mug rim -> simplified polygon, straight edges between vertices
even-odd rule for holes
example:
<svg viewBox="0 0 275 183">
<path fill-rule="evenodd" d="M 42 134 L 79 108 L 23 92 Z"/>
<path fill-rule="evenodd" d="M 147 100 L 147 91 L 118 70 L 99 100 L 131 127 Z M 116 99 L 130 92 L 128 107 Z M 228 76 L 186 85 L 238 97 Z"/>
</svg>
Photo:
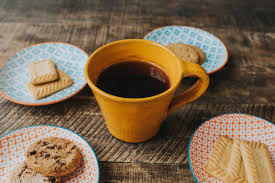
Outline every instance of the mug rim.
<svg viewBox="0 0 275 183">
<path fill-rule="evenodd" d="M 102 95 L 113 100 L 117 101 L 121 101 L 126 102 L 124 101 L 131 102 L 141 102 L 153 100 L 167 95 L 178 87 L 182 79 L 182 72 L 183 74 L 182 63 L 183 61 L 178 58 L 172 51 L 163 45 L 160 44 L 149 40 L 139 39 L 124 39 L 122 40 L 118 40 L 104 45 L 96 49 L 89 57 L 86 63 L 84 72 L 85 74 L 85 78 L 89 86 Z M 148 97 L 140 98 L 131 98 L 121 97 L 109 94 L 110 93 L 105 92 L 97 87 L 91 80 L 88 73 L 88 66 L 92 59 L 94 55 L 101 51 L 107 47 L 109 47 L 115 44 L 123 43 L 127 43 L 128 42 L 143 42 L 151 44 L 160 47 L 164 49 L 174 56 L 177 61 L 181 74 L 174 85 L 169 87 L 167 90 L 159 94 Z"/>
</svg>

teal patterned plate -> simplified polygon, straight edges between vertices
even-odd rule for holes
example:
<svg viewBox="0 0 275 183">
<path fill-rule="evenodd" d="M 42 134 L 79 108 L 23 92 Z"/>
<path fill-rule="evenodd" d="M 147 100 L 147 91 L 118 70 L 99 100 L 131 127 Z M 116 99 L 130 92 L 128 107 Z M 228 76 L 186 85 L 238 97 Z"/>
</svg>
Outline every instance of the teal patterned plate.
<svg viewBox="0 0 275 183">
<path fill-rule="evenodd" d="M 215 36 L 207 32 L 200 29 L 195 28 L 186 26 L 165 26 L 167 27 L 162 27 L 154 30 L 147 34 L 144 39 L 153 41 L 161 44 L 165 46 L 172 43 L 176 42 L 194 45 L 202 49 L 205 54 L 207 58 L 205 62 L 202 65 L 208 74 L 214 73 L 220 69 L 227 63 L 228 59 L 228 53 L 227 49 L 221 40 Z"/>
<path fill-rule="evenodd" d="M 46 105 L 56 103 L 67 99 L 71 97 L 77 93 L 86 86 L 86 82 L 84 74 L 84 68 L 89 56 L 84 51 L 77 47 L 73 45 L 65 43 L 55 42 L 44 42 L 46 43 L 41 43 L 27 47 L 17 52 L 3 61 L 0 65 L 0 94 L 9 100 L 13 102 L 25 105 Z M 29 81 L 29 63 L 37 61 L 43 60 L 46 59 L 52 59 L 56 63 L 57 67 L 67 73 L 72 79 L 74 83 L 73 85 L 52 95 L 39 100 L 34 99 L 28 90 L 26 85 Z"/>
</svg>

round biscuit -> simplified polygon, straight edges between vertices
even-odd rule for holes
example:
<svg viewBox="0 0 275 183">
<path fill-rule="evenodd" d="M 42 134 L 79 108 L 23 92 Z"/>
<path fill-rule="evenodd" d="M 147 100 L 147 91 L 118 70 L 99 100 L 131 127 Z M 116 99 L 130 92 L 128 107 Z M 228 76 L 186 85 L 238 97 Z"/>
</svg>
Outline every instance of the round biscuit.
<svg viewBox="0 0 275 183">
<path fill-rule="evenodd" d="M 191 45 L 188 46 L 190 46 L 197 51 L 197 52 L 199 56 L 199 64 L 203 64 L 205 62 L 206 58 L 206 57 L 203 51 L 199 48 L 195 46 Z"/>
<path fill-rule="evenodd" d="M 63 176 L 68 174 L 72 172 L 80 165 L 82 158 L 81 152 L 77 146 L 71 141 L 63 138 L 51 137 L 49 138 L 45 138 L 41 139 L 30 146 L 25 155 L 26 157 L 26 162 L 29 167 L 37 172 L 47 176 Z"/>
<path fill-rule="evenodd" d="M 177 55 L 175 56 L 177 56 L 184 61 L 188 62 L 197 63 L 197 65 L 200 61 L 199 55 L 197 51 L 195 49 L 188 45 L 181 43 L 172 43 L 166 46 Z"/>
<path fill-rule="evenodd" d="M 41 174 L 36 172 L 27 166 L 26 162 L 19 162 L 11 172 L 9 178 L 9 183 L 48 183 L 60 183 L 61 181 L 61 177 L 59 177 L 45 176 Z"/>
</svg>

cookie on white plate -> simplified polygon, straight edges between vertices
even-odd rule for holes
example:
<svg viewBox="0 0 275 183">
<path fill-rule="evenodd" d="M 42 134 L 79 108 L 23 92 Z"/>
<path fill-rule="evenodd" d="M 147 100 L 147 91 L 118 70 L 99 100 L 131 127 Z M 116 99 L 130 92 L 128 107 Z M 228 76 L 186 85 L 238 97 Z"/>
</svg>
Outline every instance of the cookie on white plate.
<svg viewBox="0 0 275 183">
<path fill-rule="evenodd" d="M 74 171 L 80 165 L 82 158 L 81 152 L 79 148 L 71 141 L 63 138 L 51 137 L 49 138 L 45 138 L 41 139 L 30 146 L 25 155 L 26 157 L 26 162 L 28 166 L 37 172 L 47 176 L 63 176 L 68 174 Z"/>
<path fill-rule="evenodd" d="M 18 164 L 17 164 L 15 168 L 11 171 L 10 176 L 9 183 L 60 183 L 61 181 L 61 177 L 59 177 L 45 176 L 41 174 L 36 172 L 27 166 L 26 162 L 22 162 Z"/>
</svg>

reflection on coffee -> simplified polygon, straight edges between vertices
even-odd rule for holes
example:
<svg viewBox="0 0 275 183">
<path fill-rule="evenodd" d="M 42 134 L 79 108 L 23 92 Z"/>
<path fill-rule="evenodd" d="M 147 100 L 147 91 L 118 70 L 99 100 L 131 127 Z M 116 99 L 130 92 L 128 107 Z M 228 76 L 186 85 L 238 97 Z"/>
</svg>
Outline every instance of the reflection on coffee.
<svg viewBox="0 0 275 183">
<path fill-rule="evenodd" d="M 111 66 L 101 72 L 97 80 L 96 84 L 98 88 L 109 94 L 121 97 L 128 98 L 141 98 L 153 96 L 161 93 L 169 89 L 170 85 L 169 79 L 167 74 L 158 66 L 151 63 L 139 61 L 128 61 L 126 62 L 118 63 Z"/>
</svg>

